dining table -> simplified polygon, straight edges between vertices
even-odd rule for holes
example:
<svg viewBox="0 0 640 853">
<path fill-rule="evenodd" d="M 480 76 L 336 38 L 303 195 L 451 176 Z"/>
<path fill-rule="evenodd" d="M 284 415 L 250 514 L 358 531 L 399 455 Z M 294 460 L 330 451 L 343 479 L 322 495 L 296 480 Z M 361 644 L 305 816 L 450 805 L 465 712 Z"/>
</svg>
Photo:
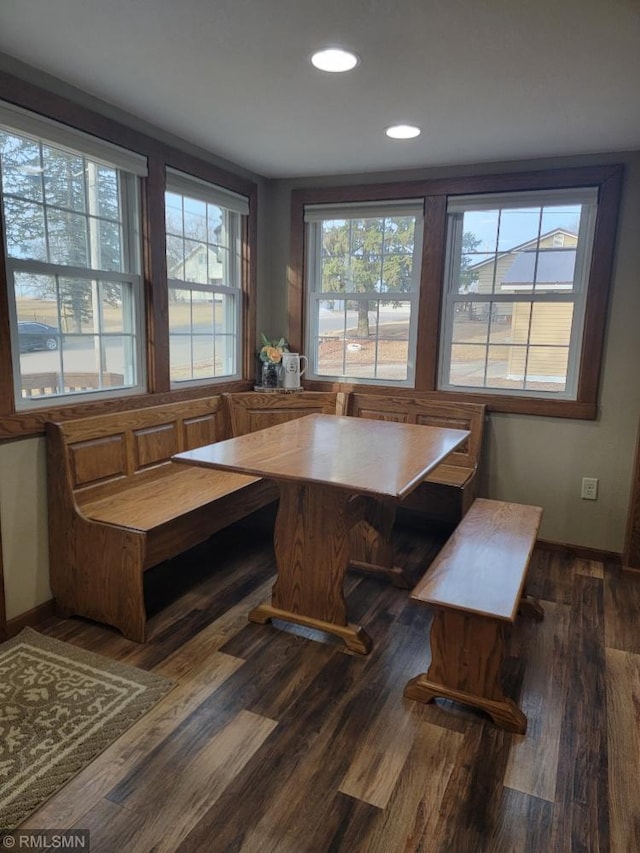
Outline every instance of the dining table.
<svg viewBox="0 0 640 853">
<path fill-rule="evenodd" d="M 354 530 L 362 526 L 364 541 L 356 565 L 375 569 L 376 554 L 391 554 L 389 511 L 414 490 L 433 469 L 470 436 L 465 430 L 343 416 L 312 414 L 250 433 L 193 449 L 173 456 L 175 462 L 255 475 L 277 481 L 280 496 L 274 531 L 274 545 L 277 573 L 270 601 L 259 605 L 250 612 L 249 621 L 264 624 L 274 619 L 290 622 L 337 636 L 354 652 L 368 654 L 373 642 L 362 626 L 349 623 L 344 588 L 344 576 L 354 556 Z"/>
</svg>

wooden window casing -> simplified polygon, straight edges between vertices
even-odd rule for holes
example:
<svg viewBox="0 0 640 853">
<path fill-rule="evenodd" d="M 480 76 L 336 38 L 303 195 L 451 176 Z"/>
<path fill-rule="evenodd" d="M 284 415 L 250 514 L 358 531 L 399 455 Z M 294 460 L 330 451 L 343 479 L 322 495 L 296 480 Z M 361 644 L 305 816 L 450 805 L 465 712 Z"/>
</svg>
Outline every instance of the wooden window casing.
<svg viewBox="0 0 640 853">
<path fill-rule="evenodd" d="M 597 402 L 616 234 L 617 218 L 623 178 L 623 166 L 615 165 L 571 168 L 545 171 L 330 188 L 299 189 L 292 192 L 290 257 L 288 286 L 289 338 L 292 349 L 300 351 L 305 337 L 305 241 L 304 210 L 307 205 L 386 201 L 415 198 L 424 200 L 424 227 L 416 357 L 415 390 L 431 395 L 437 399 L 485 403 L 490 411 L 585 419 L 594 419 L 597 415 Z M 477 392 L 437 390 L 440 321 L 443 304 L 443 282 L 446 246 L 447 200 L 449 196 L 530 191 L 582 187 L 598 187 L 598 205 L 583 327 L 583 344 L 575 399 L 555 399 L 522 395 L 494 394 L 482 388 Z M 306 382 L 306 387 L 318 390 L 338 389 L 347 391 L 357 387 L 354 383 Z M 382 385 L 376 387 L 380 393 L 401 394 L 403 389 Z"/>
<path fill-rule="evenodd" d="M 246 390 L 253 384 L 254 369 L 256 305 L 257 187 L 254 182 L 191 155 L 4 72 L 0 72 L 0 99 L 72 127 L 147 157 L 148 161 L 148 177 L 141 180 L 142 269 L 146 320 L 146 348 L 147 392 L 139 395 L 73 402 L 56 398 L 50 407 L 40 407 L 36 410 L 15 412 L 8 298 L 4 251 L 0 252 L 0 410 L 0 440 L 42 434 L 45 422 L 130 409 L 193 398 L 207 393 L 207 386 L 171 390 L 169 374 L 169 340 L 167 270 L 165 246 L 165 189 L 167 168 L 172 168 L 248 197 L 250 211 L 244 222 L 242 240 L 243 359 L 242 379 L 223 384 L 218 381 L 211 385 L 211 393 Z M 0 212 L 0 243 L 4 246 L 3 222 Z"/>
</svg>

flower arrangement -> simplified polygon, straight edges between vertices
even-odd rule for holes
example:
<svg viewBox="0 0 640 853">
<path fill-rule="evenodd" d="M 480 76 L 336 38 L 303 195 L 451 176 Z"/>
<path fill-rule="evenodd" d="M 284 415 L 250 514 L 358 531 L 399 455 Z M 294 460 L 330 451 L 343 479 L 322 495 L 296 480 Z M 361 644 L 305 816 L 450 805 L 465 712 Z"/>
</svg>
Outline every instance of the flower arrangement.
<svg viewBox="0 0 640 853">
<path fill-rule="evenodd" d="M 263 333 L 261 336 L 262 341 L 262 345 L 258 353 L 258 357 L 263 364 L 280 364 L 284 353 L 289 351 L 288 343 L 284 337 L 277 339 L 268 339 Z"/>
</svg>

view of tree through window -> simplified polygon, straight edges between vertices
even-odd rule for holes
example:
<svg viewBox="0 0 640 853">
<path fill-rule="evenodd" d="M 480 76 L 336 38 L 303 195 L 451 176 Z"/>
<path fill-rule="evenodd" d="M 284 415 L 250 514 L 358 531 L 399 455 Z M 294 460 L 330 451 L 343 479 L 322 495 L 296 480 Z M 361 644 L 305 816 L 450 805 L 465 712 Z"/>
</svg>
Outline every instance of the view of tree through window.
<svg viewBox="0 0 640 853">
<path fill-rule="evenodd" d="M 137 208 L 129 209 L 123 202 L 123 192 L 135 200 L 135 182 L 117 168 L 37 139 L 0 129 L 0 164 L 7 267 L 14 318 L 15 345 L 19 353 L 20 399 L 118 387 L 130 387 L 138 385 L 136 289 L 139 285 L 135 216 Z"/>
<path fill-rule="evenodd" d="M 308 212 L 311 278 L 309 327 L 311 335 L 308 350 L 311 356 L 310 374 L 318 376 L 346 376 L 362 379 L 408 382 L 413 370 L 410 342 L 414 334 L 415 304 L 418 289 L 416 280 L 419 234 L 416 224 L 421 210 L 414 205 L 406 211 L 380 209 L 340 216 L 324 214 L 321 208 Z"/>
</svg>

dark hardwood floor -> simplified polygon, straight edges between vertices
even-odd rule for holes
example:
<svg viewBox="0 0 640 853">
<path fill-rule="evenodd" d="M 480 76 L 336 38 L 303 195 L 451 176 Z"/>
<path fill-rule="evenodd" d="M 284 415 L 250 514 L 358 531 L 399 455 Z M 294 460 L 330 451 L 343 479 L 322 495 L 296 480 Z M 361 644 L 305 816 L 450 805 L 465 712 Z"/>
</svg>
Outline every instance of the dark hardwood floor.
<svg viewBox="0 0 640 853">
<path fill-rule="evenodd" d="M 222 532 L 205 546 L 147 574 L 146 591 L 151 617 L 148 642 L 143 647 L 122 638 L 116 631 L 78 619 L 49 621 L 40 630 L 79 646 L 169 676 L 176 684 L 168 696 L 27 821 L 23 827 L 89 828 L 92 851 L 151 851 L 285 853 L 392 853 L 406 851 L 456 853 L 553 853 L 557 851 L 640 852 L 640 580 L 613 567 L 544 550 L 534 553 L 528 590 L 544 603 L 544 622 L 519 620 L 504 671 L 508 687 L 529 718 L 527 736 L 507 734 L 479 714 L 447 702 L 425 706 L 402 698 L 406 681 L 427 668 L 429 610 L 411 603 L 406 592 L 369 577 L 350 573 L 346 584 L 350 612 L 370 633 L 375 649 L 366 657 L 350 653 L 332 637 L 314 641 L 305 629 L 247 623 L 247 610 L 268 596 L 274 567 L 269 528 L 240 525 Z M 438 544 L 412 528 L 398 528 L 397 552 L 418 573 Z"/>
</svg>

